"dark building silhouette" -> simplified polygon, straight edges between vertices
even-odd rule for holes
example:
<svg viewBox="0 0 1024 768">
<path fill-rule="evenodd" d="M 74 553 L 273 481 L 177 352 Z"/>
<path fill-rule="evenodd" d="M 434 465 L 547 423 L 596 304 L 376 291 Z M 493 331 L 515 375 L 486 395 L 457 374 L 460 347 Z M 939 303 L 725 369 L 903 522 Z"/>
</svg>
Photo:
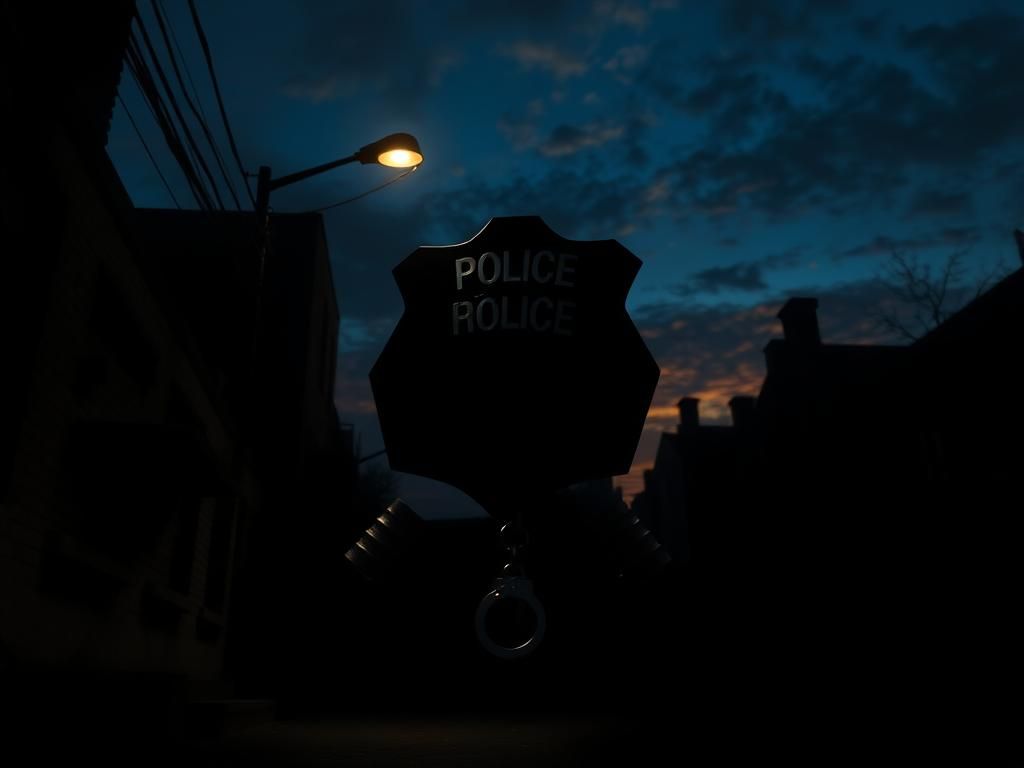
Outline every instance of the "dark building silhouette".
<svg viewBox="0 0 1024 768">
<path fill-rule="evenodd" d="M 721 559 L 720 553 L 712 554 L 712 549 L 726 545 L 730 534 L 720 529 L 733 513 L 731 505 L 721 504 L 723 490 L 731 487 L 742 450 L 749 440 L 754 414 L 755 398 L 738 396 L 729 401 L 733 422 L 732 426 L 700 424 L 698 398 L 683 397 L 678 404 L 680 419 L 676 433 L 662 433 L 653 469 L 645 471 L 644 491 L 635 498 L 633 508 L 639 518 L 647 521 L 652 532 L 681 563 L 695 558 L 707 566 Z M 693 536 L 697 541 L 691 547 Z"/>
<path fill-rule="evenodd" d="M 9 121 L 11 147 L 4 157 L 3 240 L 19 252 L 5 252 L 2 279 L 5 347 L 12 353 L 5 366 L 0 467 L 4 553 L 2 645 L 13 669 L 67 669 L 205 681 L 220 679 L 240 509 L 257 504 L 248 469 L 235 463 L 234 422 L 218 400 L 216 379 L 197 353 L 197 340 L 168 313 L 168 294 L 135 238 L 132 206 L 103 148 L 133 4 L 116 2 L 101 9 L 73 9 L 57 21 L 25 4 L 5 5 L 4 31 L 15 46 L 5 46 L 4 91 L 18 119 Z M 71 73 L 55 59 L 38 61 L 43 39 L 47 46 L 67 44 L 80 65 Z M 97 23 L 109 37 L 99 39 L 79 34 L 85 23 Z"/>
<path fill-rule="evenodd" d="M 320 215 L 275 215 L 271 221 L 269 254 L 261 281 L 256 221 L 252 213 L 135 210 L 104 149 L 134 2 L 63 8 L 57 17 L 27 2 L 4 5 L 2 93 L 11 110 L 1 171 L 3 258 L 0 262 L 0 307 L 5 353 L 0 416 L 0 662 L 11 689 L 67 702 L 75 717 L 114 699 L 119 712 L 152 722 L 168 718 L 167 700 L 273 694 L 280 680 L 300 672 L 297 623 L 317 633 L 324 603 L 337 591 L 330 571 L 363 523 L 351 513 L 357 473 L 350 430 L 340 423 L 332 401 L 339 316 Z M 51 58 L 37 54 L 53 45 L 70 55 Z"/>
<path fill-rule="evenodd" d="M 734 399 L 732 427 L 704 427 L 698 423 L 695 399 L 681 399 L 679 433 L 663 435 L 655 464 L 634 504 L 658 536 L 678 549 L 683 540 L 701 621 L 718 629 L 720 644 L 708 652 L 763 660 L 762 670 L 785 669 L 790 677 L 833 687 L 883 685 L 917 697 L 930 691 L 932 707 L 946 695 L 993 697 L 1007 694 L 1011 680 L 1021 681 L 1020 632 L 1011 628 L 1010 607 L 1020 601 L 1022 521 L 1018 506 L 1023 408 L 1016 394 L 1021 340 L 1024 336 L 1024 271 L 1018 269 L 910 346 L 832 345 L 820 339 L 815 298 L 791 298 L 779 312 L 784 335 L 764 347 L 767 372 L 757 399 Z M 756 628 L 757 642 L 737 640 Z M 1008 716 L 985 707 L 992 717 Z"/>
<path fill-rule="evenodd" d="M 146 255 L 160 265 L 160 282 L 174 295 L 174 312 L 199 342 L 198 355 L 213 371 L 221 403 L 237 425 L 242 461 L 251 466 L 261 502 L 247 514 L 246 536 L 239 560 L 238 606 L 234 614 L 231 676 L 253 693 L 272 691 L 280 681 L 300 673 L 291 667 L 301 656 L 305 664 L 316 664 L 316 656 L 297 648 L 307 641 L 292 628 L 302 624 L 320 632 L 318 603 L 328 598 L 337 580 L 339 557 L 362 521 L 349 514 L 357 476 L 351 429 L 340 424 L 333 401 L 339 316 L 322 219 L 318 214 L 274 215 L 259 301 L 256 292 L 259 277 L 254 216 L 246 213 L 158 210 L 138 210 L 135 215 L 138 238 Z"/>
<path fill-rule="evenodd" d="M 321 215 L 274 215 L 271 220 L 271 246 L 265 273 L 259 361 L 254 386 L 258 396 L 258 430 L 255 434 L 255 465 L 263 483 L 264 505 L 250 532 L 249 558 L 240 613 L 239 673 L 258 693 L 268 675 L 282 681 L 318 676 L 320 665 L 332 661 L 336 653 L 330 644 L 351 629 L 342 613 L 334 610 L 345 551 L 367 522 L 352 511 L 357 472 L 351 428 L 340 424 L 333 400 L 339 316 Z M 323 653 L 312 652 L 312 638 Z"/>
<path fill-rule="evenodd" d="M 1014 615 L 1024 581 L 1024 515 L 1021 511 L 1021 468 L 1024 457 L 1024 408 L 1020 396 L 1020 364 L 1024 334 L 1024 269 L 1018 269 L 913 344 L 915 357 L 910 386 L 919 394 L 915 401 L 915 440 L 917 484 L 909 491 L 919 513 L 910 519 L 901 541 L 928 570 L 910 582 L 930 598 L 922 606 L 933 630 L 949 637 L 937 650 L 948 651 L 958 660 L 970 653 L 970 668 L 956 667 L 960 678 L 983 682 L 989 697 L 984 713 L 997 701 L 1010 701 L 1024 680 L 1024 664 L 1020 652 L 1024 639 Z M 995 718 L 1020 718 L 1020 706 L 996 712 Z M 1024 262 L 1024 240 L 1017 232 L 1017 241 Z"/>
</svg>

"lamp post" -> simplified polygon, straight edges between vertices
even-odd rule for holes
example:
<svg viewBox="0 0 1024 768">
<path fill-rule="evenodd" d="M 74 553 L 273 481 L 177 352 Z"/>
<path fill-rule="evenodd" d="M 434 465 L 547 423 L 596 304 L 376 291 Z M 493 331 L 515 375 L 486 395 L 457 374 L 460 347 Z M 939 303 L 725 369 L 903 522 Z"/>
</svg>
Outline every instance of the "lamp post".
<svg viewBox="0 0 1024 768">
<path fill-rule="evenodd" d="M 417 139 L 409 133 L 394 133 L 363 147 L 349 156 L 274 179 L 268 166 L 260 166 L 257 179 L 256 210 L 260 251 L 259 282 L 261 291 L 268 234 L 269 198 L 272 191 L 358 160 L 362 164 L 378 164 L 390 167 L 408 168 L 422 164 L 423 156 Z"/>
<path fill-rule="evenodd" d="M 259 255 L 259 261 L 255 301 L 255 321 L 250 361 L 254 367 L 258 352 L 259 340 L 262 321 L 263 287 L 266 256 L 269 238 L 269 201 L 271 192 L 282 187 L 356 161 L 365 164 L 377 164 L 398 168 L 410 168 L 422 164 L 423 156 L 417 139 L 409 133 L 394 133 L 363 147 L 353 154 L 346 157 L 278 178 L 272 178 L 271 169 L 267 166 L 259 167 L 255 206 Z"/>
<path fill-rule="evenodd" d="M 347 164 L 357 161 L 363 164 L 379 164 L 390 167 L 407 168 L 421 164 L 423 159 L 419 144 L 416 138 L 406 133 L 396 133 L 385 137 L 362 148 L 349 156 L 275 179 L 271 178 L 271 169 L 266 166 L 259 167 L 256 201 L 256 213 L 261 230 L 265 228 L 268 214 L 270 193 L 277 189 Z"/>
<path fill-rule="evenodd" d="M 236 476 L 241 477 L 250 469 L 259 480 L 264 479 L 258 473 L 270 473 L 267 462 L 275 457 L 276 448 L 269 438 L 273 437 L 273 422 L 269 420 L 260 398 L 270 391 L 262 374 L 266 372 L 273 373 L 265 342 L 264 274 L 269 241 L 269 205 L 271 193 L 275 190 L 350 163 L 377 164 L 399 168 L 410 168 L 418 165 L 424 160 L 418 142 L 411 134 L 396 133 L 365 146 L 349 156 L 275 179 L 266 165 L 259 168 L 255 204 L 257 245 L 259 256 L 257 280 L 254 301 L 252 330 L 247 358 L 243 364 L 248 367 L 248 378 L 243 396 L 245 412 L 240 414 L 239 438 L 236 444 Z M 261 510 L 250 518 L 247 534 L 256 543 L 250 551 L 248 563 L 243 566 L 241 585 L 243 620 L 250 632 L 264 628 L 261 617 L 260 572 L 273 562 L 275 546 L 273 525 L 274 515 L 279 513 L 271 506 L 278 500 L 262 487 L 257 502 Z M 256 657 L 251 655 L 247 662 L 253 663 Z"/>
</svg>

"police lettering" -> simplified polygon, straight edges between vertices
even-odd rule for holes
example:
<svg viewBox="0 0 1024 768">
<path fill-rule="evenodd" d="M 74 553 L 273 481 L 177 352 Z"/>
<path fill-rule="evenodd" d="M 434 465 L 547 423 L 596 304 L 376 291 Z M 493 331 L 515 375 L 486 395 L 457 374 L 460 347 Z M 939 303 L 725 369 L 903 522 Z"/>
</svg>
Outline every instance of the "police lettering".
<svg viewBox="0 0 1024 768">
<path fill-rule="evenodd" d="M 477 259 L 471 256 L 455 259 L 456 290 L 464 289 L 464 279 L 474 274 L 482 285 L 491 285 L 499 281 L 508 283 L 523 282 L 532 282 L 540 284 L 550 284 L 560 287 L 575 287 L 575 269 L 576 255 L 563 253 L 555 254 L 551 251 L 543 250 L 535 253 L 529 250 L 524 250 L 518 254 L 513 254 L 506 250 L 499 254 L 495 252 L 486 252 Z"/>
<path fill-rule="evenodd" d="M 475 304 L 469 300 L 454 302 L 452 306 L 452 333 L 458 335 L 479 331 L 508 330 L 522 330 L 568 336 L 573 334 L 576 303 L 565 299 L 554 300 L 546 296 L 532 297 L 524 296 L 514 297 L 485 297 Z"/>
<path fill-rule="evenodd" d="M 453 302 L 452 308 L 452 335 L 501 330 L 515 330 L 568 336 L 574 333 L 576 302 L 568 299 L 516 294 L 512 296 L 491 296 Z M 475 258 L 471 256 L 456 259 L 454 263 L 457 291 L 468 290 L 480 285 L 489 286 L 499 283 L 516 283 L 575 288 L 577 255 L 524 249 L 520 252 L 486 252 Z M 476 280 L 466 280 L 474 275 Z"/>
</svg>

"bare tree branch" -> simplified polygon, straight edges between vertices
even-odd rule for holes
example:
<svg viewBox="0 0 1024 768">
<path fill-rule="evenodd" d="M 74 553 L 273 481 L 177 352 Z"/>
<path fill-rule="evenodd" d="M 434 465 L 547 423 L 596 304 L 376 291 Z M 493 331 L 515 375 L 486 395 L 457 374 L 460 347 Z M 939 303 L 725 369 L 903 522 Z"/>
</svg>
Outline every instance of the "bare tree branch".
<svg viewBox="0 0 1024 768">
<path fill-rule="evenodd" d="M 889 315 L 882 315 L 879 319 L 882 326 L 887 330 L 896 334 L 901 338 L 912 343 L 920 337 L 908 327 L 893 316 Z"/>
<path fill-rule="evenodd" d="M 914 255 L 908 255 L 900 251 L 893 252 L 883 271 L 882 278 L 900 307 L 884 309 L 879 316 L 880 326 L 909 342 L 915 341 L 943 323 L 965 303 L 978 297 L 1011 271 L 1001 262 L 979 278 L 972 291 L 967 285 L 968 273 L 964 261 L 967 251 L 952 252 L 942 264 L 940 270 L 934 275 L 931 265 L 922 262 Z"/>
<path fill-rule="evenodd" d="M 978 283 L 977 288 L 972 299 L 976 299 L 984 293 L 995 284 L 1010 274 L 1013 270 L 1003 259 L 995 264 L 991 270 L 984 274 Z"/>
</svg>

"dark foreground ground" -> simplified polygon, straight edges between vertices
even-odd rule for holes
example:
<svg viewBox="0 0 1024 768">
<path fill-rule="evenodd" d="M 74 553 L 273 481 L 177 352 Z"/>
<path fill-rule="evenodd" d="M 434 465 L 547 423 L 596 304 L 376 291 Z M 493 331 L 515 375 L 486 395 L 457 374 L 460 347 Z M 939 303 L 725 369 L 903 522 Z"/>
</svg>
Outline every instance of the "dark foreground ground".
<svg viewBox="0 0 1024 768">
<path fill-rule="evenodd" d="M 835 689 L 829 679 L 789 686 L 775 682 L 750 684 L 726 676 L 713 691 L 701 686 L 667 689 L 608 709 L 598 695 L 595 707 L 577 699 L 572 707 L 549 706 L 552 691 L 539 690 L 533 707 L 517 706 L 504 711 L 494 706 L 447 708 L 384 706 L 363 713 L 355 710 L 280 713 L 262 723 L 229 722 L 211 730 L 161 729 L 154 721 L 152 708 L 133 707 L 129 700 L 117 707 L 90 707 L 87 700 L 36 700 L 29 708 L 7 698 L 3 764 L 14 766 L 195 766 L 205 768 L 252 766 L 600 766 L 894 765 L 903 766 L 964 765 L 1024 768 L 1019 699 L 1002 704 L 993 698 L 951 701 L 944 693 L 867 685 Z"/>
<path fill-rule="evenodd" d="M 312 766 L 684 766 L 753 765 L 933 765 L 1020 766 L 1024 763 L 1006 752 L 1006 745 L 991 742 L 961 743 L 956 734 L 931 733 L 931 741 L 892 722 L 879 728 L 869 725 L 862 731 L 804 719 L 767 728 L 767 723 L 688 724 L 670 720 L 586 715 L 515 715 L 498 718 L 469 715 L 368 719 L 328 717 L 277 723 L 245 731 L 183 754 L 180 764 L 208 766 L 279 765 Z"/>
<path fill-rule="evenodd" d="M 266 765 L 324 766 L 529 766 L 654 764 L 658 750 L 645 738 L 641 725 L 612 717 L 531 715 L 520 714 L 497 717 L 468 714 L 442 717 L 426 715 L 392 718 L 325 717 L 279 722 L 231 735 L 215 743 L 196 745 L 186 762 L 203 766 Z"/>
<path fill-rule="evenodd" d="M 506 663 L 485 657 L 467 632 L 464 648 L 428 642 L 437 621 L 419 634 L 379 638 L 365 648 L 340 655 L 346 664 L 334 680 L 310 672 L 306 688 L 281 687 L 282 695 L 256 719 L 226 711 L 204 720 L 157 682 L 81 673 L 10 670 L 0 677 L 0 764 L 15 766 L 276 766 L 716 766 L 797 765 L 994 766 L 1024 768 L 1024 675 L 1015 608 L 998 612 L 1006 621 L 984 621 L 963 611 L 914 609 L 922 602 L 900 598 L 871 623 L 849 610 L 784 611 L 770 600 L 771 613 L 720 600 L 689 624 L 649 619 L 666 613 L 646 610 L 618 613 L 601 625 L 600 605 L 578 604 L 576 625 L 594 628 L 574 634 L 557 628 L 572 606 L 552 600 L 550 637 L 529 661 Z"/>
<path fill-rule="evenodd" d="M 112 732 L 98 739 L 51 734 L 52 742 L 18 747 L 9 765 L 109 765 L 230 767 L 235 766 L 632 766 L 798 765 L 903 765 L 1024 766 L 1004 742 L 983 740 L 965 744 L 959 733 L 926 734 L 904 731 L 898 723 L 867 729 L 824 727 L 810 720 L 770 729 L 723 723 L 708 731 L 678 723 L 590 715 L 432 716 L 426 713 L 418 717 L 370 718 L 329 716 L 278 721 L 191 743 L 137 742 L 131 734 Z"/>
</svg>

